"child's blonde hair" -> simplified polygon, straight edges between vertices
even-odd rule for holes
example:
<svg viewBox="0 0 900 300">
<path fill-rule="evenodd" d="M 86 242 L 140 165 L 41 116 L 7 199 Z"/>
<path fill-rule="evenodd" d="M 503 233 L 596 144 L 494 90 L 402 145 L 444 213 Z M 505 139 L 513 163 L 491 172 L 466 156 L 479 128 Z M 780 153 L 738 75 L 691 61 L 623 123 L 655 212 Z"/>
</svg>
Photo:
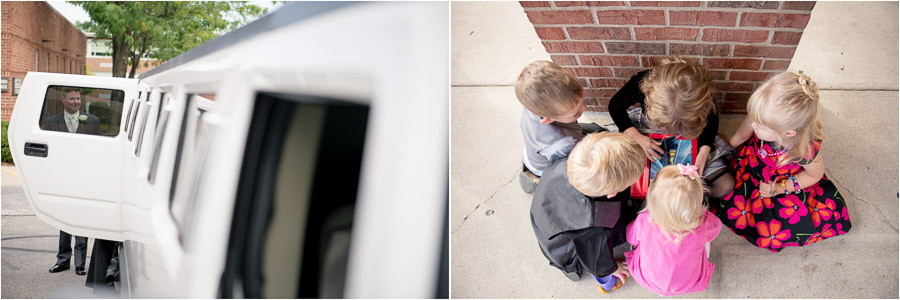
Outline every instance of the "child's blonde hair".
<svg viewBox="0 0 900 300">
<path fill-rule="evenodd" d="M 747 107 L 748 116 L 755 122 L 770 128 L 778 132 L 778 145 L 791 145 L 789 150 L 780 156 L 778 161 L 779 165 L 806 157 L 812 160 L 815 150 L 809 147 L 810 142 L 823 141 L 825 137 L 822 132 L 822 123 L 819 119 L 819 100 L 817 84 L 805 75 L 799 75 L 792 72 L 783 72 L 773 77 L 764 83 L 750 96 Z M 783 133 L 789 130 L 797 131 L 794 137 L 786 137 Z"/>
<path fill-rule="evenodd" d="M 651 222 L 657 225 L 665 232 L 674 236 L 674 242 L 679 243 L 687 233 L 691 233 L 701 222 L 707 208 L 703 203 L 704 193 L 708 191 L 699 175 L 692 179 L 686 175 L 682 175 L 678 167 L 674 165 L 670 165 L 663 168 L 657 173 L 649 189 L 646 199 L 646 206 L 643 211 L 649 211 Z"/>
<path fill-rule="evenodd" d="M 642 173 L 646 163 L 646 158 L 642 149 L 635 141 L 620 133 L 601 132 L 588 135 L 574 147 L 569 156 L 567 164 L 567 173 L 569 182 L 579 191 L 588 196 L 595 197 L 604 196 L 622 191 L 638 180 Z"/>
<path fill-rule="evenodd" d="M 661 64 L 654 67 L 644 78 L 640 87 L 645 96 L 646 115 L 650 122 L 672 134 L 679 133 L 686 137 L 697 138 L 706 126 L 709 113 L 716 110 L 713 100 L 714 91 L 711 85 L 713 75 L 703 66 L 675 56 L 664 59 Z"/>
<path fill-rule="evenodd" d="M 571 73 L 548 61 L 535 61 L 526 66 L 520 73 L 515 86 L 515 93 L 520 103 L 531 112 L 542 117 L 553 118 L 560 117 L 577 106 L 583 94 L 583 88 L 580 81 Z"/>
</svg>

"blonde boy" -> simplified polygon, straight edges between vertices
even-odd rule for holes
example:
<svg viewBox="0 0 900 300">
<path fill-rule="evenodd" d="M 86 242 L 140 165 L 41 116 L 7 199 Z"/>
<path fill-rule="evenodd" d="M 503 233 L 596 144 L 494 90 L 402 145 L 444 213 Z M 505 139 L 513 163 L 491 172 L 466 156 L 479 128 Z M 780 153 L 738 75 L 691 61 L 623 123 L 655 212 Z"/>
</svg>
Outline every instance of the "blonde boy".
<svg viewBox="0 0 900 300">
<path fill-rule="evenodd" d="M 588 135 L 574 147 L 569 157 L 555 160 L 548 165 L 535 191 L 531 208 L 531 221 L 542 252 L 549 260 L 551 265 L 562 270 L 571 280 L 578 280 L 583 269 L 597 277 L 617 276 L 621 278 L 624 267 L 613 259 L 613 248 L 625 242 L 625 227 L 636 217 L 637 207 L 626 207 L 621 201 L 630 199 L 627 190 L 641 176 L 646 159 L 641 148 L 637 143 L 620 133 L 601 132 Z"/>
<path fill-rule="evenodd" d="M 599 126 L 584 128 L 576 121 L 586 109 L 583 96 L 583 89 L 580 82 L 574 75 L 549 61 L 535 61 L 526 66 L 519 75 L 515 88 L 516 95 L 523 108 L 520 125 L 524 138 L 523 171 L 520 175 L 520 183 L 526 192 L 531 193 L 538 179 L 551 160 L 567 156 L 577 142 L 583 138 L 586 131 L 599 131 Z"/>
</svg>

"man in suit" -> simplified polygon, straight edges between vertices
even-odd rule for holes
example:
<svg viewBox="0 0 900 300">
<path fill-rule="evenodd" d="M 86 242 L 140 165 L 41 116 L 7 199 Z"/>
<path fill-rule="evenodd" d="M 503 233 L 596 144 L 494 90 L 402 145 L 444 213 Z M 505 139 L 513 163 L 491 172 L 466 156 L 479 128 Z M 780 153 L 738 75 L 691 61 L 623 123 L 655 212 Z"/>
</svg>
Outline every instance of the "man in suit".
<svg viewBox="0 0 900 300">
<path fill-rule="evenodd" d="M 101 134 L 99 118 L 96 117 L 80 110 L 82 100 L 81 95 L 81 91 L 77 89 L 67 89 L 62 91 L 61 101 L 64 107 L 64 111 L 49 118 L 45 121 L 44 128 L 45 130 L 98 135 Z M 61 230 L 58 247 L 57 261 L 55 265 L 49 269 L 49 273 L 55 273 L 70 269 L 70 259 L 73 255 L 73 249 L 71 246 L 72 235 Z M 74 254 L 75 260 L 75 273 L 78 275 L 86 275 L 85 268 L 87 241 L 87 237 L 74 236 L 75 240 Z"/>
<path fill-rule="evenodd" d="M 62 91 L 61 101 L 64 107 L 64 111 L 49 118 L 45 122 L 43 130 L 47 130 L 75 133 L 101 135 L 101 130 L 99 118 L 80 110 L 82 102 L 81 90 L 75 89 L 67 89 Z"/>
</svg>

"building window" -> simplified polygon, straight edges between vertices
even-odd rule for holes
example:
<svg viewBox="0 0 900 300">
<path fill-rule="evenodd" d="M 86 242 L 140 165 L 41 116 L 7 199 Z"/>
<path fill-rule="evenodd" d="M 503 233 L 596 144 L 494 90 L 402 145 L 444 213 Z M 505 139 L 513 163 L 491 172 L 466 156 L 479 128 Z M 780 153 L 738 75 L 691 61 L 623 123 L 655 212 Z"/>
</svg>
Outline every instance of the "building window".
<svg viewBox="0 0 900 300">
<path fill-rule="evenodd" d="M 59 58 L 60 57 L 56 56 L 56 61 L 55 72 L 58 73 L 59 73 Z"/>
<path fill-rule="evenodd" d="M 46 66 L 46 72 L 49 72 L 49 64 L 50 58 L 50 54 L 48 51 L 47 55 Z"/>
<path fill-rule="evenodd" d="M 38 71 L 39 63 L 39 51 L 40 50 L 36 49 L 35 56 L 35 66 L 34 70 L 37 71 Z"/>
</svg>

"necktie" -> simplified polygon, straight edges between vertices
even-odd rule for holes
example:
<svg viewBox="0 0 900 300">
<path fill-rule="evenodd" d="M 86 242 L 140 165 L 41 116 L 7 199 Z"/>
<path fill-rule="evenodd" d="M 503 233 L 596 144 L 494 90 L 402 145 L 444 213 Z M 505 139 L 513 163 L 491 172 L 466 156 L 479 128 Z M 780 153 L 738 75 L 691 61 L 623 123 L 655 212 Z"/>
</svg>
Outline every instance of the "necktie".
<svg viewBox="0 0 900 300">
<path fill-rule="evenodd" d="M 77 128 L 77 121 L 75 115 L 69 115 L 68 129 L 70 133 L 72 133 L 76 132 Z"/>
</svg>

